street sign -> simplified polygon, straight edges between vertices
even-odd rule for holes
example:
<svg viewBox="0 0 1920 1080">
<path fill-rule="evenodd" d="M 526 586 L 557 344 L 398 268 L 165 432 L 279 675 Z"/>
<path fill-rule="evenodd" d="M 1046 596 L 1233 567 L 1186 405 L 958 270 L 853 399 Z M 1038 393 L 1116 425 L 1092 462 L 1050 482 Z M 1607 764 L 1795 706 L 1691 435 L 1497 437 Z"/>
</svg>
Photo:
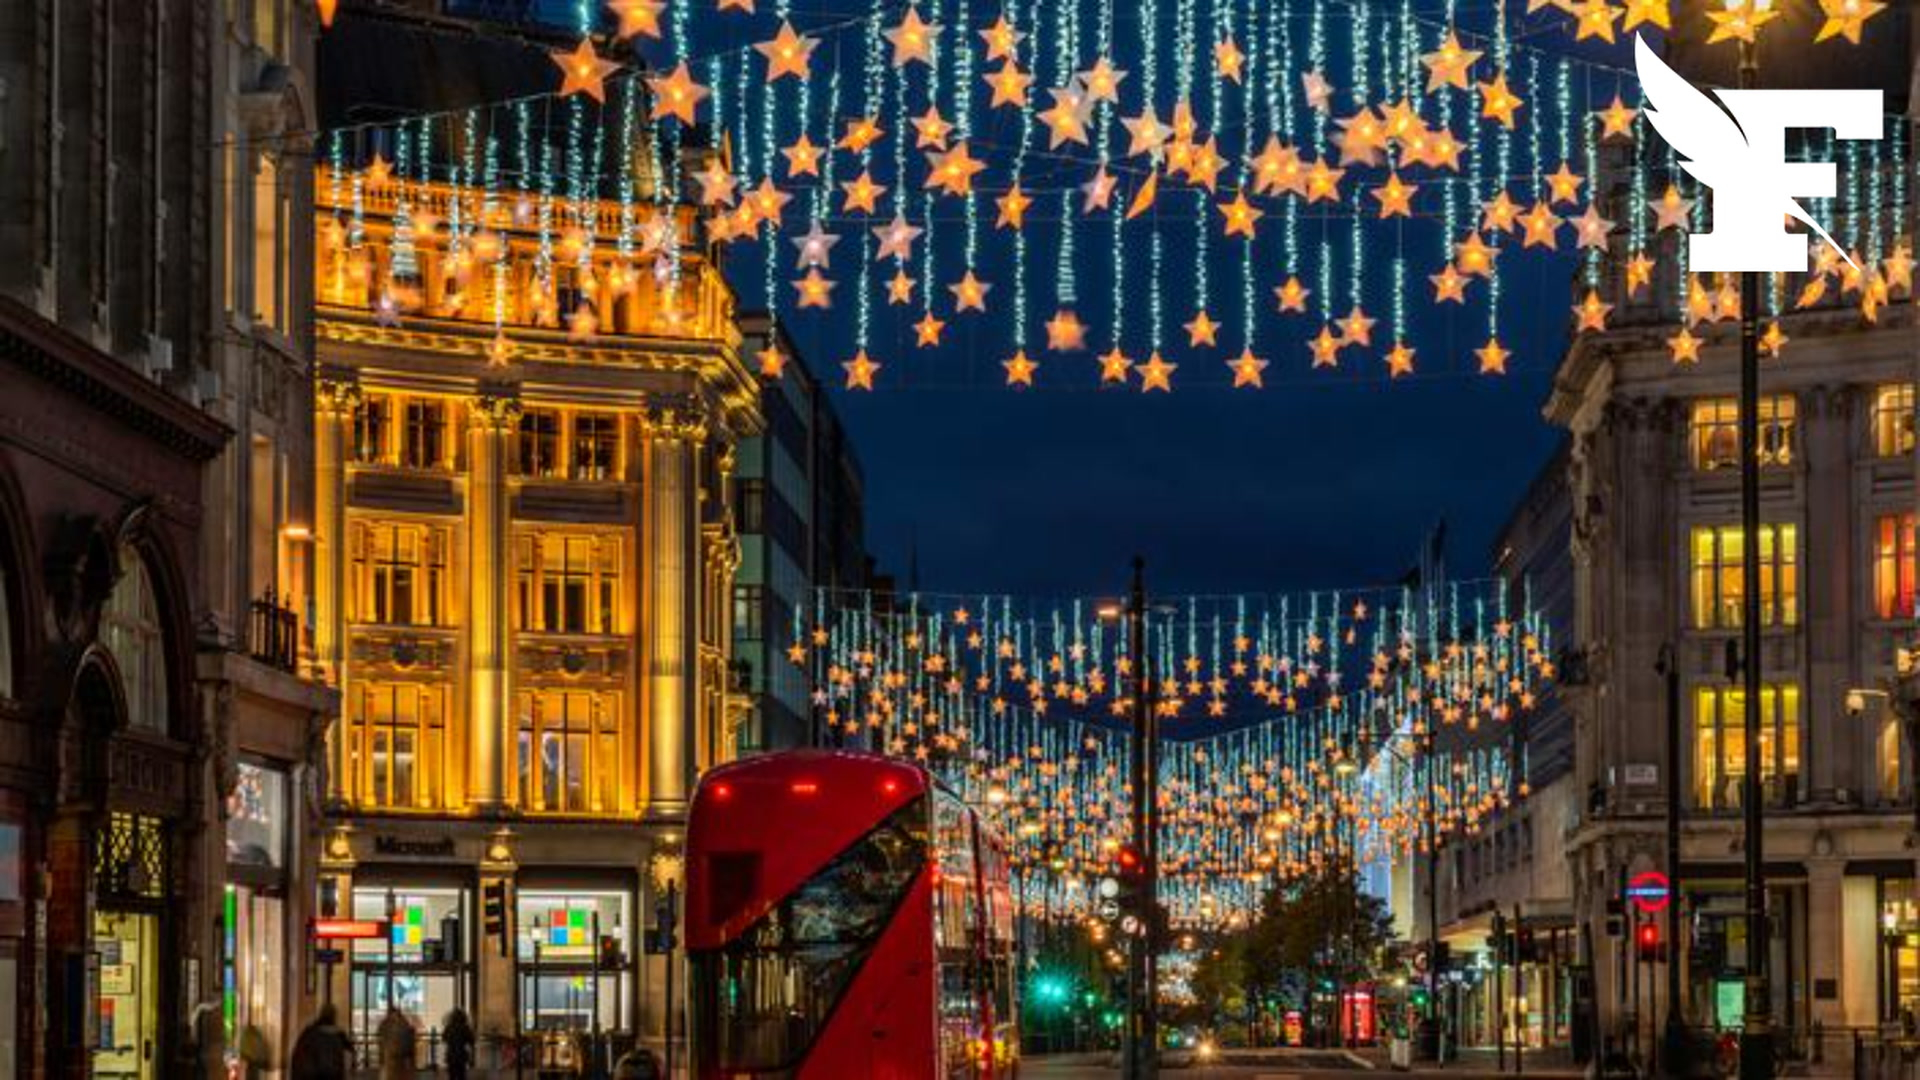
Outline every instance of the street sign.
<svg viewBox="0 0 1920 1080">
<path fill-rule="evenodd" d="M 315 962 L 324 965 L 338 964 L 345 962 L 345 951 L 337 948 L 317 948 L 314 953 Z"/>
<path fill-rule="evenodd" d="M 1630 879 L 1626 889 L 1626 895 L 1640 912 L 1647 914 L 1655 914 L 1665 909 L 1671 901 L 1670 881 L 1663 872 L 1649 870 L 1636 875 Z"/>
<path fill-rule="evenodd" d="M 1119 914 L 1119 906 L 1114 900 L 1101 900 L 1097 910 L 1100 918 L 1110 920 L 1118 918 Z"/>
<path fill-rule="evenodd" d="M 310 936 L 315 940 L 368 940 L 381 938 L 387 934 L 389 923 L 384 920 L 316 919 L 310 921 Z"/>
</svg>

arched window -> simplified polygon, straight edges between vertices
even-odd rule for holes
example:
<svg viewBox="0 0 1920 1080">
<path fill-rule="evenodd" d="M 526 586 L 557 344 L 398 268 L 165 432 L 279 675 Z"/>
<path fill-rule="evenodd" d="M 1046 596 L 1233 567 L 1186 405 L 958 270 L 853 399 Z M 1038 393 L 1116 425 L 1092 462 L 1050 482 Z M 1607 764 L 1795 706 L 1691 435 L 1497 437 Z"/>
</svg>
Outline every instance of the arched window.
<svg viewBox="0 0 1920 1080">
<path fill-rule="evenodd" d="M 121 672 L 129 728 L 165 733 L 168 729 L 167 708 L 168 699 L 163 636 L 156 600 L 144 560 L 131 548 L 121 549 L 121 564 L 125 569 L 106 602 L 101 621 L 101 638 Z"/>
</svg>

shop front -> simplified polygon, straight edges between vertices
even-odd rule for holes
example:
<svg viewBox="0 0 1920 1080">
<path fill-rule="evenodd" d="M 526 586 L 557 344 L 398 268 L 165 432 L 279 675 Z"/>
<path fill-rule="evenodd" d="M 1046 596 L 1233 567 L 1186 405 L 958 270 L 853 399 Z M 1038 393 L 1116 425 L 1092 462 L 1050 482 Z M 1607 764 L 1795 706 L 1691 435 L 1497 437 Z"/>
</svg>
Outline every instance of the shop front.
<svg viewBox="0 0 1920 1080">
<path fill-rule="evenodd" d="M 88 961 L 96 988 L 91 1041 L 93 1076 L 123 1080 L 154 1080 L 163 1074 L 167 1054 L 164 997 L 170 988 L 163 976 L 172 951 L 166 946 L 174 925 L 167 905 L 168 829 L 161 819 L 140 813 L 110 812 L 97 835 L 95 849 L 96 900 L 91 921 L 91 956 Z"/>
<path fill-rule="evenodd" d="M 228 1067 L 237 1076 L 244 1048 L 258 1048 L 273 1056 L 289 1037 L 286 1021 L 291 943 L 298 938 L 288 924 L 290 883 L 288 822 L 290 782 L 287 772 L 264 763 L 243 760 L 237 764 L 235 786 L 227 801 L 226 882 L 223 895 L 221 957 L 222 1014 Z"/>
<path fill-rule="evenodd" d="M 1742 1025 L 1745 1007 L 1744 978 L 1755 948 L 1748 931 L 1743 890 L 1739 880 L 1686 882 L 1683 913 L 1686 924 L 1688 1014 L 1697 1025 L 1736 1030 Z M 1774 987 L 1773 1010 L 1776 1024 L 1792 1034 L 1805 1034 L 1810 1028 L 1811 1004 L 1808 989 L 1807 924 L 1807 887 L 1805 881 L 1777 881 L 1771 882 L 1769 909 L 1772 932 L 1766 959 Z M 1650 977 L 1630 954 L 1629 970 L 1643 981 Z"/>
<path fill-rule="evenodd" d="M 351 919 L 385 923 L 385 932 L 378 937 L 353 940 L 350 951 L 348 1028 L 357 1046 L 372 1050 L 381 1023 L 390 1007 L 404 1015 L 423 1041 L 418 1060 L 426 1063 L 453 1008 L 470 1009 L 475 985 L 471 929 L 473 925 L 474 891 L 470 873 L 452 868 L 442 871 L 377 867 L 364 868 L 352 887 Z"/>
</svg>

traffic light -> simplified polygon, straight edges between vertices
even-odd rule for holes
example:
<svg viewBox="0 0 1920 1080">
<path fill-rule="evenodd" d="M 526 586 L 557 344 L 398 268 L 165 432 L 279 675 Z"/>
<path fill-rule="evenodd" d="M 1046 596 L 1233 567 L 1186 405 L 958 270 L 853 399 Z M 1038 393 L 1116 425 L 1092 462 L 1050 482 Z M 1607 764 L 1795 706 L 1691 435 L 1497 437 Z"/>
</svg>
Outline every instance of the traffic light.
<svg viewBox="0 0 1920 1080">
<path fill-rule="evenodd" d="M 504 880 L 496 879 L 484 883 L 482 890 L 483 899 L 482 906 L 484 932 L 490 938 L 495 939 L 501 956 L 507 956 L 511 936 L 507 923 L 507 886 Z"/>
<path fill-rule="evenodd" d="M 1114 880 L 1117 886 L 1113 898 L 1120 913 L 1138 916 L 1144 878 L 1145 865 L 1139 849 L 1135 845 L 1127 844 L 1120 847 L 1115 853 L 1114 870 Z"/>
<path fill-rule="evenodd" d="M 615 970 L 622 966 L 623 960 L 619 938 L 610 934 L 601 934 L 598 944 L 598 967 L 604 970 Z"/>
<path fill-rule="evenodd" d="M 1526 926 L 1521 926 L 1516 932 L 1515 946 L 1516 952 L 1515 961 L 1516 965 L 1536 963 L 1539 959 L 1534 929 Z"/>
<path fill-rule="evenodd" d="M 1657 962 L 1663 958 L 1663 951 L 1658 924 L 1650 922 L 1638 924 L 1635 931 L 1635 942 L 1637 957 L 1643 963 Z"/>
</svg>

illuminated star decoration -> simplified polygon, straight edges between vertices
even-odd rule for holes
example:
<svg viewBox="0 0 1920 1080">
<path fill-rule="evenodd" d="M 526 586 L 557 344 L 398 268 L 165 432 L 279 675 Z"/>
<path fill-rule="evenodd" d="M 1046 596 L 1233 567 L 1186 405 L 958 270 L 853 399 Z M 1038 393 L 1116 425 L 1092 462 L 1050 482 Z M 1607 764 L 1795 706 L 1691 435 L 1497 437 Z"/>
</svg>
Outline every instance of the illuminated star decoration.
<svg viewBox="0 0 1920 1080">
<path fill-rule="evenodd" d="M 985 312 L 985 296 L 992 288 L 991 284 L 978 279 L 970 267 L 965 272 L 963 278 L 948 287 L 955 297 L 957 312 L 972 311 Z"/>
<path fill-rule="evenodd" d="M 616 37 L 622 41 L 640 35 L 657 39 L 661 37 L 660 14 L 665 8 L 664 0 L 608 0 L 607 6 L 617 17 Z"/>
<path fill-rule="evenodd" d="M 893 47 L 892 63 L 897 69 L 913 61 L 932 66 L 932 42 L 940 30 L 940 25 L 923 22 L 915 5 L 910 5 L 899 24 L 883 32 Z"/>
<path fill-rule="evenodd" d="M 1757 0 L 1736 0 L 1731 5 L 1713 4 L 1707 5 L 1706 14 L 1713 27 L 1707 39 L 1707 45 L 1729 40 L 1736 40 L 1750 44 L 1756 42 L 1755 31 L 1782 12 L 1769 1 L 1764 6 Z"/>
<path fill-rule="evenodd" d="M 1482 51 L 1465 49 L 1460 44 L 1454 30 L 1450 29 L 1438 50 L 1422 55 L 1421 62 L 1428 68 L 1427 92 L 1431 93 L 1445 86 L 1450 86 L 1463 90 L 1469 89 L 1469 73 L 1472 67 L 1483 55 Z"/>
<path fill-rule="evenodd" d="M 1496 337 L 1489 339 L 1486 345 L 1474 351 L 1479 363 L 1479 373 L 1484 374 L 1507 374 L 1507 363 L 1511 356 L 1510 352 L 1502 346 Z"/>
<path fill-rule="evenodd" d="M 756 353 L 760 376 L 770 380 L 776 380 L 782 377 L 787 360 L 785 353 L 780 349 L 778 345 L 770 340 L 767 346 Z"/>
<path fill-rule="evenodd" d="M 1249 387 L 1258 388 L 1263 387 L 1262 373 L 1270 363 L 1255 356 L 1249 348 L 1243 348 L 1242 353 L 1236 358 L 1226 361 L 1226 365 L 1233 373 L 1233 388 Z"/>
<path fill-rule="evenodd" d="M 766 81 L 770 83 L 788 75 L 805 81 L 809 76 L 810 57 L 819 43 L 815 39 L 796 33 L 790 22 L 784 20 L 775 38 L 770 41 L 755 43 L 754 48 L 766 57 L 768 65 Z"/>
<path fill-rule="evenodd" d="M 1670 350 L 1673 363 L 1677 365 L 1695 363 L 1700 360 L 1699 351 L 1702 340 L 1692 334 L 1687 327 L 1682 326 L 1676 335 L 1665 340 Z"/>
<path fill-rule="evenodd" d="M 812 222 L 807 233 L 799 237 L 789 238 L 798 250 L 797 269 L 805 269 L 813 267 L 830 268 L 830 251 L 840 240 L 837 235 L 826 233 L 817 220 Z"/>
<path fill-rule="evenodd" d="M 908 223 L 902 214 L 897 210 L 894 219 L 888 224 L 874 227 L 872 231 L 880 242 L 877 250 L 873 256 L 874 260 L 881 260 L 891 256 L 901 263 L 912 261 L 912 245 L 924 230 Z"/>
<path fill-rule="evenodd" d="M 873 390 L 873 376 L 883 366 L 871 360 L 864 349 L 860 349 L 852 360 L 843 363 L 842 366 L 846 373 L 846 389 Z"/>
<path fill-rule="evenodd" d="M 929 311 L 914 325 L 917 346 L 924 348 L 936 347 L 940 344 L 941 336 L 946 324 Z"/>
<path fill-rule="evenodd" d="M 1085 326 L 1074 311 L 1061 309 L 1045 325 L 1049 350 L 1057 352 L 1079 351 L 1084 348 Z"/>
<path fill-rule="evenodd" d="M 1385 358 L 1390 378 L 1396 379 L 1414 373 L 1415 350 L 1404 343 L 1397 341 Z"/>
<path fill-rule="evenodd" d="M 1013 357 L 1001 363 L 1006 372 L 1006 384 L 1010 386 L 1020 385 L 1033 386 L 1033 374 L 1039 365 L 1029 358 L 1024 350 L 1017 350 Z"/>
<path fill-rule="evenodd" d="M 582 92 L 602 104 L 605 99 L 605 78 L 621 68 L 619 63 L 602 59 L 595 51 L 589 38 L 583 38 L 573 50 L 554 50 L 548 54 L 563 73 L 563 82 L 558 95 L 563 98 Z"/>
<path fill-rule="evenodd" d="M 709 95 L 709 90 L 692 80 L 687 62 L 683 61 L 665 76 L 649 76 L 647 80 L 653 100 L 651 115 L 655 121 L 670 116 L 677 117 L 684 125 L 693 125 L 696 121 L 697 105 Z"/>
<path fill-rule="evenodd" d="M 1102 384 L 1115 383 L 1124 383 L 1133 367 L 1132 362 L 1117 345 L 1112 349 L 1100 357 L 1101 373 Z"/>
<path fill-rule="evenodd" d="M 1814 39 L 1816 43 L 1828 40 L 1835 36 L 1842 36 L 1851 44 L 1859 44 L 1864 22 L 1888 7 L 1882 0 L 1820 0 L 1820 7 L 1825 18 Z"/>
<path fill-rule="evenodd" d="M 1157 389 L 1163 392 L 1171 392 L 1170 378 L 1179 365 L 1167 363 L 1157 350 L 1152 352 L 1147 362 L 1141 365 L 1137 369 L 1141 377 L 1143 394 Z"/>
<path fill-rule="evenodd" d="M 817 268 L 810 268 L 802 278 L 794 280 L 793 284 L 800 295 L 797 304 L 799 308 L 816 308 L 825 309 L 831 307 L 831 291 L 835 283 L 830 279 L 824 277 Z"/>
<path fill-rule="evenodd" d="M 996 227 L 1019 230 L 1024 222 L 1024 213 L 1032 203 L 1032 199 L 1024 194 L 1017 180 L 1006 193 L 996 199 L 998 211 Z"/>
</svg>

